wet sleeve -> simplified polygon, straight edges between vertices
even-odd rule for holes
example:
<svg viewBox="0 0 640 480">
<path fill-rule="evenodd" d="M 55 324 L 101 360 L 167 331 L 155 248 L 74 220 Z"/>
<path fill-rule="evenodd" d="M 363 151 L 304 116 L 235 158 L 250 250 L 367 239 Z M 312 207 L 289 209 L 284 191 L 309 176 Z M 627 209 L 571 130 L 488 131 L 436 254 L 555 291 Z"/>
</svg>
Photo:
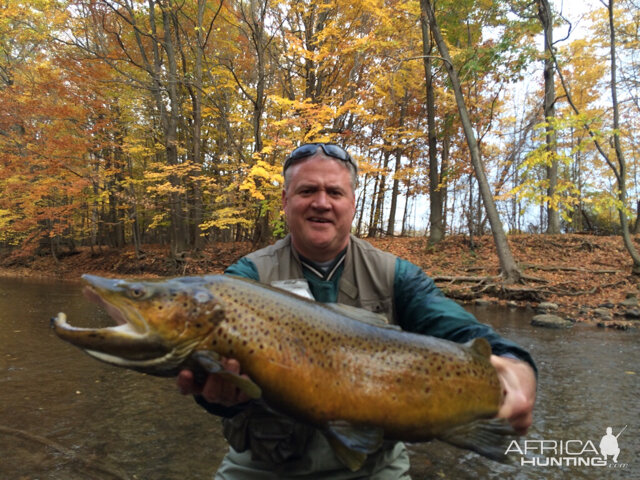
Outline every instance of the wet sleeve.
<svg viewBox="0 0 640 480">
<path fill-rule="evenodd" d="M 483 337 L 488 340 L 495 355 L 513 357 L 528 362 L 537 374 L 537 368 L 530 354 L 517 344 L 500 336 L 489 326 L 478 322 L 475 317 L 456 302 L 446 297 L 436 286 L 433 280 L 425 274 L 423 270 L 408 261 L 397 258 L 394 282 L 394 300 L 397 320 L 400 326 L 407 331 L 438 337 L 461 343 L 466 342 L 477 337 Z"/>
<path fill-rule="evenodd" d="M 210 413 L 218 416 L 230 418 L 241 412 L 245 408 L 245 404 L 235 406 L 227 407 L 219 404 L 207 402 L 201 395 L 194 395 L 195 399 L 197 403 Z M 244 257 L 227 268 L 224 273 L 231 275 L 238 276 L 255 280 L 259 280 L 258 272 L 254 263 L 245 257 Z"/>
</svg>

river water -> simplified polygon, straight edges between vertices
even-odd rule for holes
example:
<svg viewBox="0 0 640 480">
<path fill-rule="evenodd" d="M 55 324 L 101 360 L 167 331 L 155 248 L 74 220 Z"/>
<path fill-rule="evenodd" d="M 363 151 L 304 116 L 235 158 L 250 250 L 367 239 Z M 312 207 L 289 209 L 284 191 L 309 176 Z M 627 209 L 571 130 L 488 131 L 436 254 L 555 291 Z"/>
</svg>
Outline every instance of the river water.
<svg viewBox="0 0 640 480">
<path fill-rule="evenodd" d="M 179 394 L 172 379 L 156 378 L 96 362 L 74 347 L 57 339 L 49 328 L 49 318 L 63 310 L 73 325 L 94 326 L 111 324 L 105 313 L 82 297 L 78 283 L 0 278 L 0 480 L 28 480 L 122 479 L 158 480 L 209 479 L 226 451 L 218 420 L 198 407 L 192 399 Z M 517 341 L 532 353 L 539 366 L 539 387 L 534 424 L 528 435 L 509 447 L 509 465 L 499 464 L 436 441 L 411 446 L 413 479 L 613 479 L 640 478 L 640 331 L 619 332 L 583 326 L 561 331 L 530 327 L 531 312 L 486 307 L 472 309 L 476 316 L 508 338 Z M 617 463 L 602 461 L 595 451 L 609 426 L 615 435 L 626 426 L 618 438 L 620 453 Z"/>
</svg>

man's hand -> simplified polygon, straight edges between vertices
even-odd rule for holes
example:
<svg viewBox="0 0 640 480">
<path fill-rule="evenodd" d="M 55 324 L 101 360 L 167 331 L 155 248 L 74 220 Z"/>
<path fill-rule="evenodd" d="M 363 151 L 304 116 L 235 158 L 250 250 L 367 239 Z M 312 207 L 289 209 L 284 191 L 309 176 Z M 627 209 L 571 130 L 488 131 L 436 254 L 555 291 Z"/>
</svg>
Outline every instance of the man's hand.
<svg viewBox="0 0 640 480">
<path fill-rule="evenodd" d="M 532 414 L 536 396 L 536 379 L 534 371 L 530 365 L 526 362 L 506 357 L 491 355 L 490 361 L 496 369 L 503 388 L 503 401 L 497 416 L 508 419 L 511 425 L 519 435 L 525 435 L 532 422 L 533 418 Z"/>
<path fill-rule="evenodd" d="M 249 401 L 249 397 L 232 383 L 216 374 L 210 374 L 203 385 L 196 384 L 192 370 L 182 370 L 178 375 L 177 380 L 177 384 L 180 391 L 183 395 L 201 395 L 208 402 L 222 405 L 228 407 Z M 223 359 L 221 361 L 223 368 L 228 371 L 236 374 L 240 374 L 240 365 L 238 361 L 234 359 Z"/>
</svg>

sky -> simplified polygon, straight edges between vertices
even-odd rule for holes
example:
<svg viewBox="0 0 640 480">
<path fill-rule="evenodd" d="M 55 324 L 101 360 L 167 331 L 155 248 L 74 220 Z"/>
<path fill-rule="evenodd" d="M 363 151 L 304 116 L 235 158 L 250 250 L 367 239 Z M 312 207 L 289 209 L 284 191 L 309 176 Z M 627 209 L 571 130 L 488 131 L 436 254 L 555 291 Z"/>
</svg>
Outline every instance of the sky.
<svg viewBox="0 0 640 480">
<path fill-rule="evenodd" d="M 560 14 L 571 22 L 572 26 L 571 40 L 584 36 L 586 32 L 587 21 L 582 18 L 587 13 L 603 6 L 599 0 L 553 0 L 553 4 L 556 12 Z M 554 38 L 563 38 L 566 34 L 566 30 L 559 29 L 560 31 L 554 33 Z"/>
</svg>

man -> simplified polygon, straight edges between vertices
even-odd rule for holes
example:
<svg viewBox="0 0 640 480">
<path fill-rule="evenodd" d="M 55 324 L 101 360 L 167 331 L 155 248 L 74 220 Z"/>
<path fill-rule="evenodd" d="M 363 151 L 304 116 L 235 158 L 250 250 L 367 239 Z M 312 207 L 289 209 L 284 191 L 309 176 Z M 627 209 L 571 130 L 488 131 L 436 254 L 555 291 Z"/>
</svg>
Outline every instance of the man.
<svg viewBox="0 0 640 480">
<path fill-rule="evenodd" d="M 227 269 L 226 273 L 243 276 L 280 287 L 293 282 L 321 302 L 337 302 L 363 308 L 385 315 L 389 321 L 406 330 L 462 342 L 481 336 L 491 343 L 494 354 L 491 358 L 501 380 L 505 394 L 498 416 L 507 419 L 518 433 L 523 434 L 531 424 L 536 390 L 535 366 L 529 354 L 513 343 L 499 337 L 490 327 L 483 325 L 456 303 L 444 297 L 422 270 L 408 262 L 374 248 L 368 243 L 349 234 L 355 212 L 356 164 L 346 151 L 334 144 L 306 144 L 294 150 L 285 162 L 283 170 L 285 181 L 282 198 L 290 235 L 271 246 L 248 255 Z M 184 394 L 196 394 L 196 400 L 209 411 L 224 417 L 224 433 L 231 446 L 216 475 L 216 480 L 301 478 L 354 479 L 407 479 L 409 467 L 407 451 L 402 443 L 387 442 L 378 453 L 370 455 L 361 471 L 349 472 L 333 453 L 324 436 L 312 428 L 276 414 L 258 402 L 251 402 L 234 386 L 211 374 L 204 385 L 195 385 L 191 371 L 182 371 L 178 378 L 178 386 Z M 226 359 L 225 368 L 239 374 L 242 367 L 235 359 Z"/>
</svg>

